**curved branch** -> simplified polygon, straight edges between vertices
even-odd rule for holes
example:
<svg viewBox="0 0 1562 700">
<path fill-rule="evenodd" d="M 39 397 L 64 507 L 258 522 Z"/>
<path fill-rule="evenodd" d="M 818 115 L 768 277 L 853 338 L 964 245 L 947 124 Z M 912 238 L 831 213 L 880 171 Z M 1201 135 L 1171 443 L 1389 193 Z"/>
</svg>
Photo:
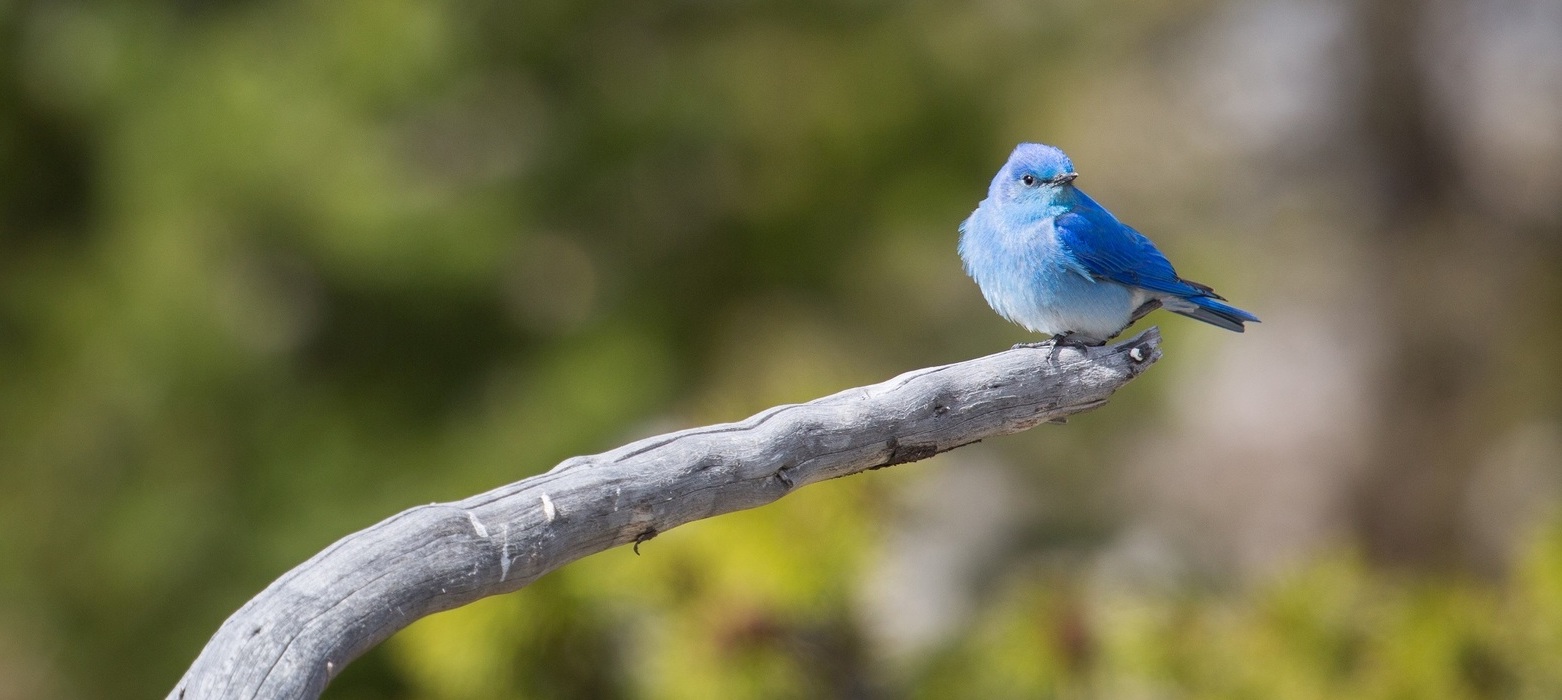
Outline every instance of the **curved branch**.
<svg viewBox="0 0 1562 700">
<path fill-rule="evenodd" d="M 806 484 L 920 459 L 993 436 L 1012 433 L 1096 407 L 1159 358 L 1159 334 L 1154 328 L 1115 346 L 1083 348 L 1022 347 L 970 361 L 914 371 L 879 384 L 847 390 L 809 403 L 775 407 L 741 422 L 698 428 L 645 439 L 602 454 L 568 459 L 550 471 L 458 502 L 417 506 L 342 539 L 279 578 L 225 621 L 169 696 L 173 698 L 314 698 L 352 660 L 420 617 L 521 588 L 566 563 L 615 546 L 640 543 L 687 522 L 769 503 Z"/>
</svg>

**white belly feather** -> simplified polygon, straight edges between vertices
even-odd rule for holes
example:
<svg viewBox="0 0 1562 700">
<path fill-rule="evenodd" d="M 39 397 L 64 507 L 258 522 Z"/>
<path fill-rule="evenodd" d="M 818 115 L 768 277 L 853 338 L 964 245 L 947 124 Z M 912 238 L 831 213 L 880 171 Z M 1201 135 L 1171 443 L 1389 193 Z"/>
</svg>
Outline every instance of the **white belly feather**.
<svg viewBox="0 0 1562 700">
<path fill-rule="evenodd" d="M 1031 226 L 1006 234 L 991 227 L 968 224 L 961 240 L 960 251 L 968 272 L 974 278 L 990 306 L 1004 317 L 1034 332 L 1049 334 L 1074 333 L 1096 342 L 1114 336 L 1126 326 L 1133 311 L 1154 295 L 1143 290 L 1085 276 L 1069 265 L 1049 219 L 1044 219 Z"/>
</svg>

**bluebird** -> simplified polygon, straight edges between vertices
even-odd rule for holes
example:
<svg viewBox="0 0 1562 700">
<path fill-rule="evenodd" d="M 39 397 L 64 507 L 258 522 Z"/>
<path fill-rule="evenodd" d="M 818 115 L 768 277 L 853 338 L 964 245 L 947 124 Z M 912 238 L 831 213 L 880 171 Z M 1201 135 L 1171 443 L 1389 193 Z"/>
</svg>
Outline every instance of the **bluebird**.
<svg viewBox="0 0 1562 700">
<path fill-rule="evenodd" d="M 1183 279 L 1149 239 L 1123 223 L 1073 184 L 1077 175 L 1069 158 L 1060 149 L 1043 144 L 1021 143 L 989 185 L 988 195 L 960 226 L 959 255 L 990 306 L 1003 317 L 1031 331 L 1052 335 L 1056 346 L 1102 344 L 1154 309 L 1163 308 L 1234 332 L 1244 332 L 1244 322 L 1259 322 L 1256 316 L 1228 304 L 1209 286 Z"/>
</svg>

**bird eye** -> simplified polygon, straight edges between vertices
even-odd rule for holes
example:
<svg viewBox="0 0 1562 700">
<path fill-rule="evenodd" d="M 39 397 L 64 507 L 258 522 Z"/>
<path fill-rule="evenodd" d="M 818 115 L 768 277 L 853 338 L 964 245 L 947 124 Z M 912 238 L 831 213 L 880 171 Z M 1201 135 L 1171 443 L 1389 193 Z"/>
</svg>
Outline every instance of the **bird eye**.
<svg viewBox="0 0 1562 700">
<path fill-rule="evenodd" d="M 1027 174 L 1021 178 L 1023 183 L 1027 186 L 1031 186 L 1036 183 L 1036 179 L 1033 175 Z"/>
</svg>

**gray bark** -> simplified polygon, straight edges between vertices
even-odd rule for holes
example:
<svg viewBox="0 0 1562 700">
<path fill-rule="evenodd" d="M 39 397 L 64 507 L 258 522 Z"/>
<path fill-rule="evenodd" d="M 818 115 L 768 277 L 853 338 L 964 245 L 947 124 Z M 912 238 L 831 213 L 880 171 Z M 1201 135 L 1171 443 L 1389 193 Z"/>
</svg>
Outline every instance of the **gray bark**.
<svg viewBox="0 0 1562 700">
<path fill-rule="evenodd" d="M 225 621 L 169 696 L 173 698 L 314 698 L 352 660 L 418 618 L 520 588 L 566 563 L 616 546 L 642 543 L 682 523 L 770 503 L 802 485 L 921 459 L 986 438 L 1016 432 L 1095 408 L 1159 358 L 1159 334 L 1154 328 L 1115 346 L 1083 348 L 1022 347 L 966 362 L 909 372 L 883 383 L 844 391 L 809 403 L 774 407 L 741 422 L 692 429 L 645 439 L 599 455 L 570 458 L 548 472 L 460 501 L 417 506 L 342 539 L 279 578 Z"/>
</svg>

